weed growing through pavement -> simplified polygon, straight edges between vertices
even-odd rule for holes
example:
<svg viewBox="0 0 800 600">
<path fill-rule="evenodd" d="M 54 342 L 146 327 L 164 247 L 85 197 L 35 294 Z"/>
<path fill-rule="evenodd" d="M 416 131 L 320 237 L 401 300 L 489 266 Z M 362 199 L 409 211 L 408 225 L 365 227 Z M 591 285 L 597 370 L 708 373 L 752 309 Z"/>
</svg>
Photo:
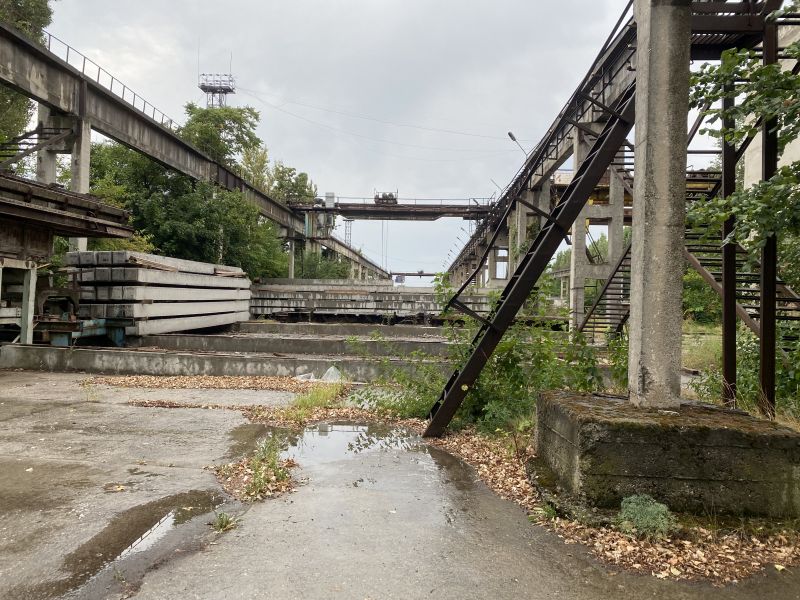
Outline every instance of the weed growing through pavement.
<svg viewBox="0 0 800 600">
<path fill-rule="evenodd" d="M 225 512 L 215 512 L 215 518 L 210 524 L 214 530 L 220 533 L 223 533 L 233 529 L 238 525 L 238 521 Z"/>
</svg>

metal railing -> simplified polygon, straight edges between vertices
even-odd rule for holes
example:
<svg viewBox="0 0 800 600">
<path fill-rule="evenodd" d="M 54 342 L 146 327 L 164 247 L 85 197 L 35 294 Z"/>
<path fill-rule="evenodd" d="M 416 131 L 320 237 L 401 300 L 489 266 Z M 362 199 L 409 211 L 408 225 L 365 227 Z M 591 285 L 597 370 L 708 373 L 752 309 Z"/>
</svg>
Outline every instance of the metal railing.
<svg viewBox="0 0 800 600">
<path fill-rule="evenodd" d="M 179 124 L 160 110 L 139 95 L 95 62 L 57 37 L 45 31 L 43 35 L 43 45 L 54 55 L 82 74 L 119 98 L 132 107 L 173 132 L 177 132 Z"/>
</svg>

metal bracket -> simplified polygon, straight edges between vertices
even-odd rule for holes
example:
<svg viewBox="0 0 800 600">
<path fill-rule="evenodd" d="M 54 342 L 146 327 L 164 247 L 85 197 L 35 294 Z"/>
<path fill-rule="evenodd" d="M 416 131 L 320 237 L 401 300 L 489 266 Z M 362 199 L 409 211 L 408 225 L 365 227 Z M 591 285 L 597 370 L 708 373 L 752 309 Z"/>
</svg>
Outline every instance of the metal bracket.
<svg viewBox="0 0 800 600">
<path fill-rule="evenodd" d="M 624 123 L 629 123 L 625 119 L 621 114 L 605 104 L 586 93 L 578 91 L 577 94 L 580 97 L 588 101 L 610 115 L 615 117 Z"/>
<path fill-rule="evenodd" d="M 448 307 L 452 307 L 480 322 L 488 328 L 495 329 L 494 325 L 490 321 L 467 306 L 456 297 L 455 296 L 448 302 Z"/>
<path fill-rule="evenodd" d="M 545 219 L 554 226 L 561 231 L 565 242 L 568 245 L 572 245 L 567 231 L 549 214 L 543 211 L 534 205 L 521 198 L 517 198 L 517 202 L 522 204 L 539 216 Z"/>
</svg>

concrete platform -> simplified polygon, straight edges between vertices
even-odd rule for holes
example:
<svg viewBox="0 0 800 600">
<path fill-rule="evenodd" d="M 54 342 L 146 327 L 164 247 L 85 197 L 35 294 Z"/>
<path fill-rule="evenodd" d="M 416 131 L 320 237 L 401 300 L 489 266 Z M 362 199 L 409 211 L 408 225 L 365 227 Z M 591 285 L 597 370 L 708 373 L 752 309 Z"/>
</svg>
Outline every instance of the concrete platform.
<svg viewBox="0 0 800 600">
<path fill-rule="evenodd" d="M 630 495 L 646 493 L 665 503 L 674 510 L 707 514 L 723 513 L 775 517 L 800 517 L 800 433 L 773 422 L 754 418 L 743 412 L 696 404 L 684 404 L 676 411 L 636 408 L 625 399 L 552 392 L 539 399 L 537 410 L 536 446 L 538 455 L 552 470 L 561 486 L 570 494 L 592 506 L 608 508 L 617 507 L 622 499 Z"/>
<path fill-rule="evenodd" d="M 266 333 L 315 335 L 326 336 L 330 335 L 347 336 L 353 335 L 360 336 L 378 336 L 386 338 L 401 337 L 412 337 L 419 338 L 424 337 L 445 339 L 445 330 L 440 327 L 436 327 L 417 325 L 405 325 L 401 324 L 393 325 L 364 324 L 354 323 L 287 323 L 259 320 L 246 321 L 235 325 L 235 331 L 243 333 Z"/>
<path fill-rule="evenodd" d="M 445 341 L 435 338 L 401 338 L 397 337 L 379 341 L 366 336 L 356 336 L 271 333 L 247 333 L 249 334 L 213 335 L 174 334 L 146 336 L 138 339 L 135 344 L 140 347 L 154 347 L 170 350 L 193 351 L 267 353 L 350 356 L 393 357 L 402 357 L 417 353 L 427 356 L 446 356 L 450 347 Z"/>
<path fill-rule="evenodd" d="M 0 371 L 0 566 L 0 599 L 37 600 L 59 597 L 85 600 L 135 598 L 139 600 L 349 598 L 455 599 L 506 598 L 597 600 L 612 598 L 669 598 L 673 600 L 714 600 L 797 599 L 800 575 L 791 569 L 771 572 L 727 588 L 613 572 L 591 558 L 583 547 L 564 544 L 554 533 L 530 523 L 522 510 L 488 491 L 468 465 L 434 448 L 391 443 L 363 451 L 346 452 L 342 444 L 334 455 L 299 456 L 297 477 L 308 481 L 293 494 L 247 507 L 226 504 L 216 507 L 240 518 L 238 528 L 219 536 L 209 526 L 208 499 L 225 499 L 207 464 L 227 462 L 250 451 L 268 429 L 248 423 L 238 411 L 133 407 L 125 401 L 141 397 L 142 390 L 86 385 L 82 375 Z M 263 390 L 245 398 L 240 390 L 156 390 L 152 393 L 213 394 L 219 401 L 239 404 L 286 402 Z M 160 529 L 153 527 L 173 511 L 180 518 Z M 142 534 L 148 534 L 133 554 L 129 549 Z"/>
</svg>

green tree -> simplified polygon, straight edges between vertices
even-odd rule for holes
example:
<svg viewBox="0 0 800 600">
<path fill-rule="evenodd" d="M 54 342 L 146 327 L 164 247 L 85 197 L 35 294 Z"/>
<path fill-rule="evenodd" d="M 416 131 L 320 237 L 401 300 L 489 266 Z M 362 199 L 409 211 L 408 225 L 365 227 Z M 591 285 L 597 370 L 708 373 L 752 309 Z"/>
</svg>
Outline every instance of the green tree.
<svg viewBox="0 0 800 600">
<path fill-rule="evenodd" d="M 270 172 L 268 192 L 270 196 L 274 199 L 284 203 L 289 201 L 298 202 L 312 203 L 317 195 L 317 189 L 306 172 L 298 172 L 295 168 L 287 166 L 280 162 L 276 162 Z"/>
<path fill-rule="evenodd" d="M 155 193 L 146 198 L 136 197 L 133 204 L 134 225 L 149 236 L 157 250 L 165 255 L 241 267 L 253 278 L 264 277 L 277 277 L 285 275 L 287 262 L 275 225 L 261 218 L 256 207 L 247 201 L 241 193 L 223 190 L 207 183 L 199 183 L 189 192 L 174 196 Z"/>
<path fill-rule="evenodd" d="M 271 173 L 269 166 L 269 155 L 266 146 L 260 144 L 255 147 L 251 146 L 244 149 L 242 153 L 241 166 L 242 174 L 247 181 L 256 188 L 265 192 L 268 192 Z"/>
<path fill-rule="evenodd" d="M 92 192 L 109 202 L 131 210 L 133 223 L 139 237 L 135 242 L 146 241 L 156 252 L 180 258 L 226 264 L 243 268 L 252 278 L 282 276 L 287 268 L 287 259 L 275 226 L 260 217 L 255 206 L 246 201 L 240 192 L 229 192 L 205 183 L 195 183 L 190 178 L 172 172 L 143 156 L 116 143 L 93 144 L 92 153 Z"/>
<path fill-rule="evenodd" d="M 52 19 L 52 9 L 48 0 L 0 0 L 0 21 L 9 24 L 22 32 L 35 39 L 41 39 L 44 28 L 50 24 Z M 26 130 L 28 124 L 33 116 L 34 105 L 28 98 L 8 88 L 0 87 L 0 141 L 12 138 Z"/>
<path fill-rule="evenodd" d="M 187 103 L 184 109 L 188 118 L 186 123 L 179 131 L 181 137 L 218 162 L 232 168 L 237 166 L 237 160 L 244 152 L 261 146 L 261 142 L 255 131 L 260 119 L 259 113 L 251 107 L 231 107 L 203 108 L 193 103 Z"/>
<path fill-rule="evenodd" d="M 737 126 L 730 129 L 708 129 L 708 133 L 738 144 L 759 132 L 758 117 L 768 122 L 772 120 L 776 121 L 780 153 L 800 132 L 800 76 L 791 71 L 784 71 L 779 64 L 764 65 L 753 51 L 724 51 L 719 64 L 705 65 L 693 76 L 692 105 L 698 108 L 712 102 L 712 108 L 706 111 L 712 123 L 726 117 L 733 119 Z M 775 175 L 748 188 L 741 186 L 728 198 L 715 197 L 708 202 L 694 204 L 690 212 L 690 219 L 712 231 L 720 231 L 723 221 L 735 216 L 735 227 L 731 237 L 750 250 L 758 251 L 770 235 L 800 237 L 800 160 L 781 166 Z M 795 60 L 800 60 L 800 42 L 794 42 L 781 51 Z M 726 110 L 716 106 L 724 97 L 736 100 L 734 107 Z"/>
<path fill-rule="evenodd" d="M 309 252 L 305 252 L 303 258 L 300 271 L 298 277 L 304 279 L 345 279 L 349 277 L 350 273 L 349 263 L 336 260 L 317 253 Z"/>
</svg>

